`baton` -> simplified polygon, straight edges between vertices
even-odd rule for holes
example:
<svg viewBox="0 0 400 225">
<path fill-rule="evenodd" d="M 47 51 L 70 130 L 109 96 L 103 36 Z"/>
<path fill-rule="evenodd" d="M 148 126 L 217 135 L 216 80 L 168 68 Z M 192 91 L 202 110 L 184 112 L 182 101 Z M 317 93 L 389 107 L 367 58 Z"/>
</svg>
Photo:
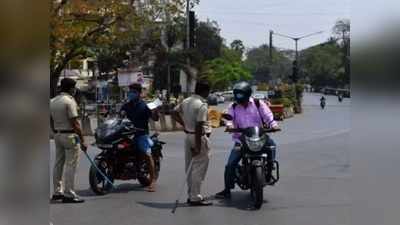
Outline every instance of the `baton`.
<svg viewBox="0 0 400 225">
<path fill-rule="evenodd" d="M 186 184 L 188 176 L 192 168 L 193 161 L 194 159 L 192 158 L 189 165 L 188 169 L 187 169 L 185 178 L 181 188 L 178 194 L 177 199 L 176 198 L 175 204 L 171 212 L 174 214 L 178 206 L 179 202 L 179 200 L 184 190 L 184 188 Z"/>
<path fill-rule="evenodd" d="M 87 153 L 88 152 L 83 151 L 85 155 L 91 164 L 104 179 L 111 185 L 113 189 L 117 189 L 116 188 L 109 178 L 100 170 L 96 164 L 90 157 Z"/>
</svg>

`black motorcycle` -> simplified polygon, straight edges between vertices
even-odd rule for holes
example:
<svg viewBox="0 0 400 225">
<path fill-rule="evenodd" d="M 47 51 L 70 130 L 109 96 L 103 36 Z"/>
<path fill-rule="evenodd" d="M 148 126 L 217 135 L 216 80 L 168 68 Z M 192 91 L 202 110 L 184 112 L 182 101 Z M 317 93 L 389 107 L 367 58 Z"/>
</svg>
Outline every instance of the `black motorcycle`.
<svg viewBox="0 0 400 225">
<path fill-rule="evenodd" d="M 137 179 L 142 186 L 147 186 L 150 184 L 149 173 L 149 167 L 147 162 L 138 151 L 135 150 L 136 146 L 134 141 L 135 133 L 141 129 L 139 129 L 134 127 L 128 119 L 113 118 L 106 121 L 96 129 L 95 136 L 95 145 L 102 151 L 95 157 L 94 161 L 99 169 L 113 182 L 116 180 L 126 180 Z M 107 182 L 94 166 L 91 166 L 89 173 L 89 181 L 91 189 L 98 195 L 104 195 L 110 192 L 113 186 Z M 158 134 L 151 135 L 151 140 L 153 141 L 152 154 L 155 165 L 156 178 L 157 180 L 160 169 L 160 164 L 162 157 L 162 147 L 165 143 L 158 140 Z"/>
<path fill-rule="evenodd" d="M 244 129 L 230 129 L 227 131 L 241 133 L 240 139 L 242 144 L 239 148 L 242 156 L 240 163 L 235 172 L 235 182 L 242 190 L 246 190 L 250 189 L 252 198 L 254 202 L 254 207 L 257 209 L 261 208 L 263 201 L 263 188 L 268 185 L 275 185 L 279 180 L 279 162 L 272 159 L 272 150 L 274 150 L 275 146 L 270 146 L 266 145 L 267 141 L 270 137 L 267 133 L 276 132 L 280 130 L 274 130 L 256 127 L 252 127 Z"/>
<path fill-rule="evenodd" d="M 343 101 L 343 96 L 342 95 L 338 95 L 338 101 L 341 102 Z"/>
<path fill-rule="evenodd" d="M 326 105 L 326 101 L 324 98 L 320 100 L 320 105 L 321 109 L 324 109 Z"/>
</svg>

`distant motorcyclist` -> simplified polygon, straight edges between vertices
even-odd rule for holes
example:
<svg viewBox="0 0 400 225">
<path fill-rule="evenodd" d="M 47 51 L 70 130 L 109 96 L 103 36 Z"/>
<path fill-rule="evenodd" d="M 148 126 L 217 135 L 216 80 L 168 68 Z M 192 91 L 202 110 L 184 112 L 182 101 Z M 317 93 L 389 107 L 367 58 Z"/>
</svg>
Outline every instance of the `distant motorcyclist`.
<svg viewBox="0 0 400 225">
<path fill-rule="evenodd" d="M 326 100 L 324 96 L 323 95 L 320 99 L 320 105 L 322 109 L 324 109 L 326 105 Z"/>
<path fill-rule="evenodd" d="M 233 91 L 235 102 L 228 109 L 228 113 L 233 119 L 233 127 L 228 127 L 227 130 L 234 128 L 246 128 L 255 126 L 260 127 L 266 126 L 273 129 L 279 130 L 279 126 L 273 117 L 273 114 L 264 101 L 259 101 L 250 97 L 252 94 L 252 90 L 250 84 L 246 82 L 239 82 L 234 87 Z M 225 186 L 224 190 L 216 194 L 215 197 L 221 199 L 229 199 L 231 196 L 231 191 L 234 187 L 234 173 L 237 166 L 241 159 L 241 154 L 240 150 L 241 142 L 239 138 L 241 134 L 235 133 L 233 135 L 233 140 L 235 143 L 227 162 L 224 175 Z M 267 145 L 276 146 L 273 140 L 269 139 Z M 273 151 L 269 160 L 275 160 L 275 152 Z"/>
<path fill-rule="evenodd" d="M 338 101 L 341 102 L 343 101 L 343 95 L 342 94 L 338 94 Z"/>
</svg>

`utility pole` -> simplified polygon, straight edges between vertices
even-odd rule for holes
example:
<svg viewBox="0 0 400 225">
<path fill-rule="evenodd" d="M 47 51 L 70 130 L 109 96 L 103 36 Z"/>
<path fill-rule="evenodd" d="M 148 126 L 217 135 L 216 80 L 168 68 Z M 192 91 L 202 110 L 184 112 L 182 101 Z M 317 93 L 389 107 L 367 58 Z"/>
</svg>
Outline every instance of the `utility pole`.
<svg viewBox="0 0 400 225">
<path fill-rule="evenodd" d="M 270 30 L 269 37 L 269 52 L 270 62 L 272 65 L 273 61 L 273 32 L 274 31 Z"/>
<path fill-rule="evenodd" d="M 323 31 L 318 31 L 320 32 L 317 32 L 309 34 L 299 37 L 294 37 L 282 34 L 276 33 L 273 34 L 291 39 L 295 41 L 295 59 L 293 63 L 293 67 L 292 80 L 296 90 L 298 79 L 299 64 L 298 61 L 299 56 L 298 47 L 298 43 L 301 39 L 312 36 L 318 34 L 323 33 Z M 301 93 L 297 93 L 297 90 L 295 91 L 295 95 L 297 102 L 296 108 L 298 113 L 301 113 L 302 111 L 301 100 Z"/>
<path fill-rule="evenodd" d="M 186 0 L 186 49 L 189 49 L 190 47 L 190 0 Z M 190 91 L 191 78 L 189 73 L 187 73 L 186 76 L 186 94 L 189 95 Z M 186 60 L 186 62 L 189 69 L 190 67 L 190 60 L 188 56 Z"/>
</svg>

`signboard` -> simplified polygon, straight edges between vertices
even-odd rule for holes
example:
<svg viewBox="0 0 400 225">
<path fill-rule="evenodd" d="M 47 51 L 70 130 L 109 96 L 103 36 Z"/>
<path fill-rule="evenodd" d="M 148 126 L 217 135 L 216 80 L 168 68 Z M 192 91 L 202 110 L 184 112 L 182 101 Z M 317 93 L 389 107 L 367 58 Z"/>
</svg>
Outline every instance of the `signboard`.
<svg viewBox="0 0 400 225">
<path fill-rule="evenodd" d="M 126 87 L 134 83 L 139 83 L 143 85 L 145 84 L 145 80 L 144 76 L 142 72 L 123 71 L 119 71 L 118 76 L 118 85 L 121 87 Z"/>
</svg>

